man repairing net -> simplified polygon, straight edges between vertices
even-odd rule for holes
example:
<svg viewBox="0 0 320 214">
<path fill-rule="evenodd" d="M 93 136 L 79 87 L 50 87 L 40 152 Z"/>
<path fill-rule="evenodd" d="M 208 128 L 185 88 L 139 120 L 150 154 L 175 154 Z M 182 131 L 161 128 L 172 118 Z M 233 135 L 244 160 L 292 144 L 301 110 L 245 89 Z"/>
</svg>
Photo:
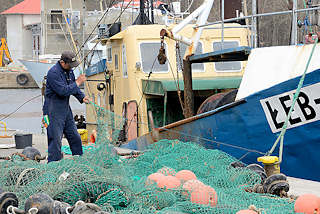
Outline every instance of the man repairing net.
<svg viewBox="0 0 320 214">
<path fill-rule="evenodd" d="M 80 75 L 76 80 L 72 68 L 77 67 L 79 64 L 74 53 L 69 51 L 62 52 L 61 59 L 47 72 L 47 78 L 45 94 L 45 100 L 43 108 L 43 113 L 46 119 L 47 117 L 49 122 L 47 127 L 48 147 L 48 162 L 54 161 L 58 161 L 62 159 L 61 146 L 62 135 L 64 134 L 70 146 L 73 155 L 83 155 L 81 138 L 77 130 L 72 112 L 69 103 L 70 94 L 76 97 L 80 103 L 89 103 L 89 98 L 80 90 L 79 86 L 87 80 L 84 74 Z"/>
</svg>

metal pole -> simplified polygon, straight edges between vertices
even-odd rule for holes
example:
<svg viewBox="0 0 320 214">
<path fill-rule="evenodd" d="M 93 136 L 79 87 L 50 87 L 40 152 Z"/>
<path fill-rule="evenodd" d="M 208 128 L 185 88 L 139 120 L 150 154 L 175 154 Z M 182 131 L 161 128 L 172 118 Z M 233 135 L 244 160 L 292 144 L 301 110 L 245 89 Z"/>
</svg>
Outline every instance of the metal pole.
<svg viewBox="0 0 320 214">
<path fill-rule="evenodd" d="M 151 0 L 151 21 L 153 25 L 154 23 L 154 9 L 153 2 L 155 1 Z"/>
<path fill-rule="evenodd" d="M 167 125 L 166 124 L 166 120 L 167 108 L 167 92 L 165 92 L 164 99 L 164 106 L 163 121 L 163 126 Z"/>
<path fill-rule="evenodd" d="M 221 50 L 225 49 L 224 48 L 224 0 L 222 0 L 221 3 L 221 17 L 222 23 L 221 38 Z"/>
<path fill-rule="evenodd" d="M 288 14 L 292 13 L 292 10 L 287 10 L 289 11 L 281 11 L 277 12 L 265 13 L 253 15 L 245 16 L 236 18 L 226 19 L 224 20 L 225 24 L 227 22 L 231 22 L 244 19 L 255 17 L 261 17 L 265 16 L 280 15 Z M 193 27 L 196 28 L 201 28 L 217 24 L 221 24 L 223 22 L 221 21 L 215 21 L 210 23 L 197 26 Z M 320 10 L 320 7 L 313 7 L 315 8 L 298 9 L 296 10 L 297 14 L 299 12 L 312 11 L 316 10 Z"/>
<path fill-rule="evenodd" d="M 82 43 L 84 47 L 85 44 L 84 45 L 85 37 L 85 13 L 86 9 L 85 0 L 83 0 L 83 16 L 82 21 L 83 19 L 82 26 Z M 83 47 L 81 47 L 82 49 L 82 58 L 84 58 L 85 54 L 85 48 Z M 86 65 L 85 60 L 82 65 L 83 67 L 83 72 L 85 69 L 85 63 Z"/>
<path fill-rule="evenodd" d="M 252 19 L 252 35 L 251 39 L 252 43 L 252 47 L 255 48 L 257 47 L 257 17 L 255 16 L 257 13 L 257 4 L 256 0 L 252 0 L 252 16 L 253 14 Z"/>
<path fill-rule="evenodd" d="M 291 41 L 291 45 L 296 45 L 297 43 L 297 11 L 296 13 L 297 7 L 297 0 L 293 0 L 293 4 L 292 17 L 292 24 Z"/>
<path fill-rule="evenodd" d="M 193 116 L 194 114 L 194 97 L 192 87 L 192 73 L 191 64 L 188 58 L 187 56 L 187 58 L 183 60 L 183 65 L 184 69 L 183 70 L 184 88 L 184 101 L 185 109 L 184 114 L 185 118 L 188 118 Z"/>
</svg>

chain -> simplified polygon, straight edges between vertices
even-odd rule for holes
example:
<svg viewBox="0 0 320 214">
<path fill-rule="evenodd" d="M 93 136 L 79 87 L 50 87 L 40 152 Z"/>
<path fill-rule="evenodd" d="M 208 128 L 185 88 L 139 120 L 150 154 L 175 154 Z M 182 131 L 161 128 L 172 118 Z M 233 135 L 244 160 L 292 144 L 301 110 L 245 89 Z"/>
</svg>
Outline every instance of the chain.
<svg viewBox="0 0 320 214">
<path fill-rule="evenodd" d="M 184 108 L 184 103 L 181 96 L 181 92 L 179 82 L 179 65 L 181 70 L 183 73 L 183 66 L 181 62 L 183 61 L 181 61 L 180 46 L 178 40 L 176 43 L 176 58 L 177 64 L 176 62 L 177 70 L 176 68 L 177 72 L 177 79 L 178 91 L 177 91 L 180 104 L 183 111 L 183 112 L 185 111 Z"/>
</svg>

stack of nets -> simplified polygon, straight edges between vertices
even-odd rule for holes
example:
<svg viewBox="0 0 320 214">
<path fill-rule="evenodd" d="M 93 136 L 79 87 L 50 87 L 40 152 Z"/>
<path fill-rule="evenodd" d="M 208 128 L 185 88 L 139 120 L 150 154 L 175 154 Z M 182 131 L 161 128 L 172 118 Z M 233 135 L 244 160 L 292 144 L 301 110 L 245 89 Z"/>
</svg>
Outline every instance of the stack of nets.
<svg viewBox="0 0 320 214">
<path fill-rule="evenodd" d="M 32 195 L 40 192 L 45 193 L 54 199 L 73 205 L 80 200 L 96 204 L 109 213 L 225 213 L 235 213 L 252 205 L 263 213 L 294 213 L 294 201 L 265 194 L 250 193 L 245 191 L 261 181 L 259 176 L 252 171 L 245 168 L 234 168 L 229 164 L 238 160 L 221 151 L 217 150 L 208 150 L 202 147 L 195 142 L 181 142 L 177 140 L 163 140 L 151 145 L 140 157 L 127 159 L 118 157 L 114 150 L 113 144 L 117 139 L 123 126 L 123 119 L 106 110 L 96 106 L 97 118 L 97 135 L 96 148 L 87 152 L 83 156 L 66 159 L 48 164 L 44 164 L 33 161 L 22 161 L 18 158 L 11 161 L 0 162 L 1 173 L 0 182 L 0 187 L 6 191 L 12 192 L 17 195 L 22 209 L 27 198 Z M 146 179 L 149 175 L 165 167 L 172 175 L 181 170 L 190 170 L 195 174 L 198 180 L 214 189 L 217 197 L 217 204 L 191 203 L 191 194 L 183 189 L 182 185 L 172 189 L 159 188 L 157 183 L 151 183 Z"/>
</svg>

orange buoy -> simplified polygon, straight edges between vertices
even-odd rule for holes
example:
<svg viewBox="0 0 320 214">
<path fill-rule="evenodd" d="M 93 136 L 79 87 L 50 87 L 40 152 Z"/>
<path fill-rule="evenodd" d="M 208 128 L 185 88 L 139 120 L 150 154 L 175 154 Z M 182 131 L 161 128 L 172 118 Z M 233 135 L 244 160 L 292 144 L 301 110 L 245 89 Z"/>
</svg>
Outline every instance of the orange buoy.
<svg viewBox="0 0 320 214">
<path fill-rule="evenodd" d="M 201 181 L 197 180 L 191 180 L 187 181 L 185 184 L 184 182 L 183 189 L 189 191 L 196 190 L 200 187 L 203 186 L 205 186 Z"/>
<path fill-rule="evenodd" d="M 299 196 L 295 203 L 294 207 L 294 211 L 298 213 L 311 214 L 320 214 L 320 199 L 318 196 L 311 194 L 305 194 L 300 196 Z"/>
<path fill-rule="evenodd" d="M 171 175 L 167 176 L 160 177 L 160 180 L 157 182 L 158 186 L 159 187 L 165 189 L 172 189 L 180 187 L 181 183 L 180 180 L 173 176 L 169 176 Z"/>
<path fill-rule="evenodd" d="M 197 178 L 196 176 L 192 171 L 188 170 L 183 170 L 179 171 L 178 173 L 176 173 L 175 177 L 176 177 L 182 181 L 183 182 L 185 182 L 189 180 L 196 180 Z"/>
<path fill-rule="evenodd" d="M 156 184 L 160 181 L 163 176 L 164 178 L 164 175 L 160 173 L 152 173 L 154 174 L 150 174 L 147 178 L 146 185 L 149 185 Z"/>
<path fill-rule="evenodd" d="M 213 207 L 216 206 L 217 202 L 217 195 L 213 188 L 206 186 L 202 186 L 196 190 L 192 191 L 190 195 L 190 201 L 193 203 L 204 205 L 208 205 Z"/>
<path fill-rule="evenodd" d="M 169 167 L 164 167 L 160 169 L 156 172 L 161 173 L 167 176 L 169 175 L 174 176 L 176 173 L 177 172 L 173 169 Z"/>
<path fill-rule="evenodd" d="M 247 209 L 245 210 L 241 210 L 236 213 L 237 214 L 256 214 L 258 213 L 252 210 Z"/>
<path fill-rule="evenodd" d="M 190 180 L 186 182 L 185 182 L 183 186 L 184 193 L 183 191 L 182 194 L 183 195 L 187 198 L 189 198 L 190 197 L 192 192 L 197 191 L 202 187 L 205 186 L 201 181 L 197 180 Z"/>
</svg>

